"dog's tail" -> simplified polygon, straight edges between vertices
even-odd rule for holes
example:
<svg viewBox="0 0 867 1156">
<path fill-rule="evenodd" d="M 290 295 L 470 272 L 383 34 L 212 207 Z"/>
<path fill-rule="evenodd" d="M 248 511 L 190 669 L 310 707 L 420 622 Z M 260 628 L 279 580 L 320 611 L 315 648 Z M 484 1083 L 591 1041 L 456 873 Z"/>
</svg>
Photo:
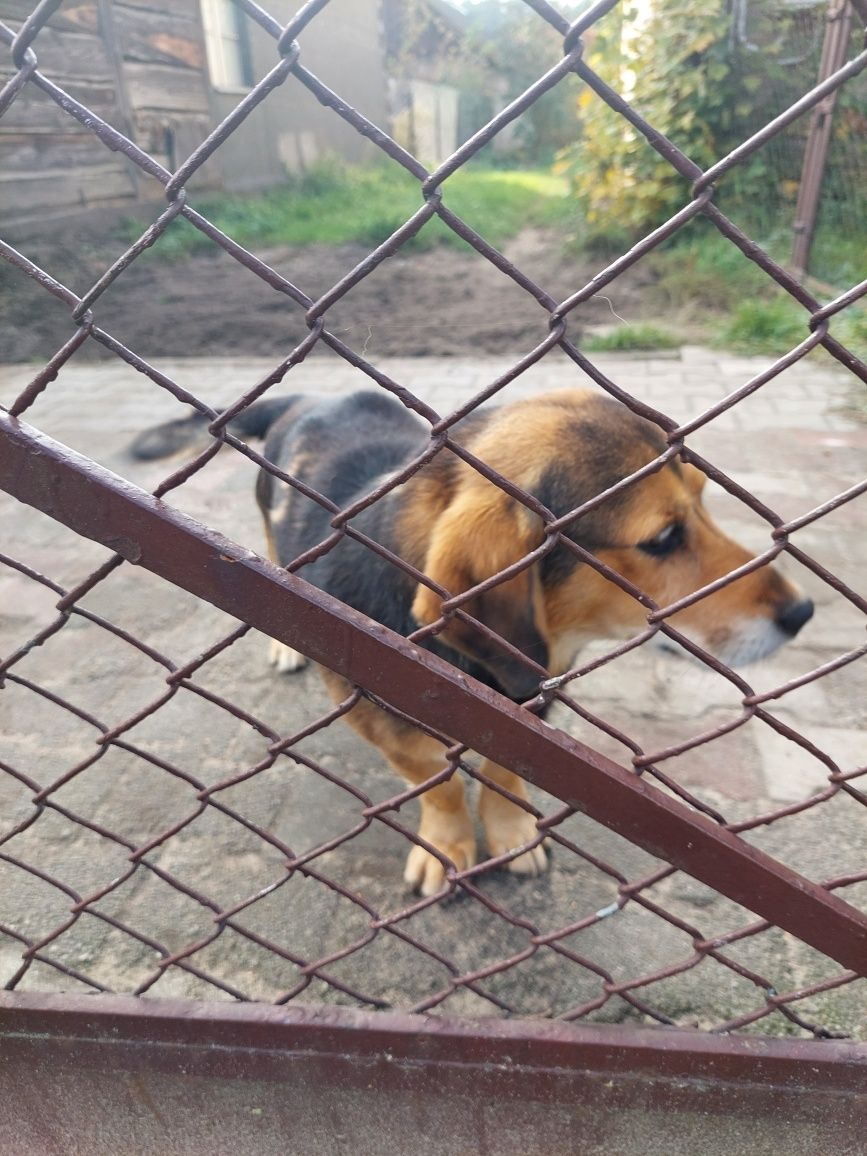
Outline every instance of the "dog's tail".
<svg viewBox="0 0 867 1156">
<path fill-rule="evenodd" d="M 211 419 L 195 411 L 189 417 L 168 422 L 141 432 L 131 443 L 128 451 L 132 457 L 142 460 L 153 460 L 167 457 L 184 450 L 198 450 L 206 448 L 210 441 L 208 429 Z M 249 406 L 229 423 L 228 428 L 231 433 L 244 438 L 264 438 L 272 425 L 301 399 L 299 394 L 276 398 L 266 398 Z"/>
</svg>

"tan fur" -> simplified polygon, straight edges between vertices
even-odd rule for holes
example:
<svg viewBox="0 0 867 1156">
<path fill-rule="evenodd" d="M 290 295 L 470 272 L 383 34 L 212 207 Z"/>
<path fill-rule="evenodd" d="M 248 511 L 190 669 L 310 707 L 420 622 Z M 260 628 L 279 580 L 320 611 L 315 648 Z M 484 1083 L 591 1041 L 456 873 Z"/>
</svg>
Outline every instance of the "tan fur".
<svg viewBox="0 0 867 1156">
<path fill-rule="evenodd" d="M 345 718 L 356 731 L 381 751 L 398 773 L 415 787 L 441 775 L 446 765 L 443 745 L 411 725 L 401 722 L 366 700 L 359 701 Z M 419 837 L 434 847 L 460 871 L 476 864 L 476 840 L 461 778 L 456 770 L 445 781 L 426 789 L 419 797 L 421 809 Z M 500 856 L 531 842 L 538 844 L 510 860 L 509 869 L 518 874 L 538 874 L 546 868 L 546 854 L 540 845 L 533 815 L 485 784 L 481 786 L 478 807 L 491 857 Z M 405 882 L 427 896 L 443 888 L 446 872 L 443 861 L 418 844 L 409 853 L 404 874 Z M 512 772 L 488 760 L 481 761 L 480 774 L 521 800 L 527 800 L 526 783 Z M 337 704 L 352 694 L 352 685 L 332 671 L 321 670 L 329 694 Z"/>
<path fill-rule="evenodd" d="M 700 500 L 706 478 L 694 466 L 679 463 L 676 470 L 670 464 L 630 486 L 610 532 L 614 545 L 596 551 L 596 556 L 664 608 L 747 563 L 752 555 L 719 531 Z M 445 511 L 435 520 L 424 568 L 428 576 L 455 596 L 521 559 L 544 542 L 543 522 L 469 467 L 460 466 L 460 481 Z M 531 614 L 555 661 L 548 663 L 554 675 L 567 669 L 582 638 L 623 635 L 646 627 L 646 612 L 637 600 L 585 564 L 560 586 L 530 596 L 528 575 L 513 579 L 486 596 L 491 603 L 514 602 L 513 617 Z M 597 395 L 576 391 L 556 393 L 515 405 L 488 426 L 471 448 L 473 453 L 524 490 L 533 491 L 552 446 L 564 448 L 563 419 L 586 406 Z M 723 650 L 737 621 L 757 617 L 772 619 L 781 606 L 798 596 L 798 591 L 771 567 L 763 567 L 671 617 L 672 625 L 694 635 L 712 650 Z M 686 528 L 687 546 L 675 559 L 659 561 L 635 548 L 678 519 Z M 431 589 L 420 586 L 412 609 L 419 623 L 430 624 L 440 617 L 440 599 Z M 655 456 L 637 449 L 633 460 L 623 462 L 622 475 L 637 471 Z M 441 637 L 462 650 L 459 625 L 449 625 Z"/>
</svg>

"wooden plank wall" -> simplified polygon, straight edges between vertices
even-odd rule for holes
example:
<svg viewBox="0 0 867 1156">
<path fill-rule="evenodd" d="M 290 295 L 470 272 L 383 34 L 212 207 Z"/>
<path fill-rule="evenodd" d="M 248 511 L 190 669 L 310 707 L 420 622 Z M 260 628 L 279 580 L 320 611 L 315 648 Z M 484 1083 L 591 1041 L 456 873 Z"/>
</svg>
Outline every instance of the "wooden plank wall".
<svg viewBox="0 0 867 1156">
<path fill-rule="evenodd" d="M 167 167 L 173 167 L 201 141 L 211 127 L 206 70 L 198 0 L 156 0 L 145 7 L 116 0 L 87 0 L 62 6 L 35 42 L 40 72 L 134 140 Z M 58 217 L 78 209 L 105 204 L 121 204 L 160 195 L 160 186 L 120 155 L 110 152 L 87 130 L 36 89 L 28 84 L 0 120 L 0 212 L 5 221 Z M 35 0 L 0 0 L 0 20 L 16 30 L 35 6 Z M 0 86 L 9 75 L 9 69 L 0 69 Z"/>
<path fill-rule="evenodd" d="M 137 143 L 167 167 L 173 169 L 206 137 L 212 126 L 208 95 L 209 86 L 198 0 L 152 0 L 146 8 L 117 0 L 104 0 L 111 11 L 118 53 L 122 61 L 123 81 L 133 119 Z"/>
</svg>

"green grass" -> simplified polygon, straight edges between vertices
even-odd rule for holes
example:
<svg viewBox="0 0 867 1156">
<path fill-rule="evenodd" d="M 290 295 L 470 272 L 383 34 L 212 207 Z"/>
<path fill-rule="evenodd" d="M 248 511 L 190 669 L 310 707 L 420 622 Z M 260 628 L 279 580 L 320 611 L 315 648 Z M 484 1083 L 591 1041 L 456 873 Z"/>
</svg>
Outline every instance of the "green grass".
<svg viewBox="0 0 867 1156">
<path fill-rule="evenodd" d="M 698 339 L 738 353 L 780 355 L 809 335 L 808 313 L 768 276 L 719 233 L 705 222 L 697 222 L 668 246 L 649 258 L 658 278 L 653 291 L 664 309 L 674 311 L 682 322 L 695 328 Z M 867 355 L 867 305 L 863 301 L 852 304 L 831 321 L 831 333 L 862 359 Z M 839 253 L 831 283 L 843 289 L 858 281 L 853 264 L 864 250 L 856 245 L 857 257 L 841 253 L 841 239 L 838 235 L 826 238 L 819 251 L 825 261 L 824 272 L 830 271 L 832 251 Z M 765 238 L 745 225 L 745 229 L 784 267 L 789 257 L 791 238 L 786 230 Z M 830 293 L 813 291 L 820 301 L 827 301 Z"/>
<path fill-rule="evenodd" d="M 785 295 L 751 298 L 741 301 L 725 321 L 717 339 L 716 344 L 744 353 L 782 352 L 793 347 L 809 335 L 807 312 Z"/>
<path fill-rule="evenodd" d="M 726 319 L 714 343 L 718 346 L 749 354 L 780 354 L 793 347 L 809 335 L 808 312 L 782 291 L 775 295 L 748 299 L 741 302 Z M 857 356 L 863 360 L 867 355 L 867 308 L 859 302 L 849 306 L 831 321 L 830 332 Z"/>
<path fill-rule="evenodd" d="M 679 235 L 674 242 L 650 258 L 658 277 L 657 291 L 667 306 L 709 316 L 729 311 L 747 296 L 760 294 L 768 285 L 768 277 L 731 243 L 714 229 L 702 228 L 700 224 Z"/>
<path fill-rule="evenodd" d="M 864 278 L 864 255 L 867 250 L 867 232 L 862 226 L 867 217 L 867 199 L 865 199 L 861 231 L 853 235 L 851 224 L 835 226 L 820 224 L 812 244 L 809 264 L 811 272 L 816 278 L 845 288 L 858 283 Z"/>
<path fill-rule="evenodd" d="M 623 325 L 608 333 L 590 336 L 582 343 L 582 347 L 589 352 L 622 352 L 664 350 L 678 347 L 681 343 L 677 337 L 668 331 L 650 324 Z"/>
<path fill-rule="evenodd" d="M 867 307 L 863 300 L 858 303 L 848 307 L 836 321 L 831 323 L 831 332 L 857 356 L 863 361 L 867 361 Z"/>
<path fill-rule="evenodd" d="M 335 245 L 355 242 L 371 247 L 381 244 L 425 203 L 418 182 L 397 167 L 357 169 L 331 164 L 319 166 L 307 175 L 256 196 L 206 196 L 191 199 L 192 206 L 244 247 Z M 564 181 L 545 172 L 462 170 L 442 185 L 443 203 L 496 246 L 529 226 L 568 227 L 575 210 Z M 206 250 L 213 244 L 189 223 L 179 217 L 154 247 L 163 257 L 177 257 Z M 417 250 L 440 244 L 463 246 L 464 242 L 437 218 L 427 222 L 408 244 Z M 126 220 L 121 229 L 127 242 L 139 236 L 145 226 L 140 220 Z"/>
</svg>

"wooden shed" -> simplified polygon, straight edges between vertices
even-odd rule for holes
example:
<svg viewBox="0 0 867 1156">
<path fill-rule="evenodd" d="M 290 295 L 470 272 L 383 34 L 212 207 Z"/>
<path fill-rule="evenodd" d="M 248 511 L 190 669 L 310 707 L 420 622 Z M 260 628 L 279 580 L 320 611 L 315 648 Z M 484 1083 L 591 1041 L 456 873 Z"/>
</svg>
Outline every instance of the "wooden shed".
<svg viewBox="0 0 867 1156">
<path fill-rule="evenodd" d="M 174 169 L 277 63 L 276 42 L 228 0 L 80 0 L 61 7 L 34 43 L 39 72 L 137 143 L 167 168 Z M 32 84 L 27 84 L 0 119 L 0 214 L 6 222 L 63 217 L 76 210 L 99 205 L 121 205 L 160 196 L 162 186 L 100 141 Z M 369 146 L 332 111 L 319 104 L 291 75 L 195 175 L 194 188 L 254 189 L 271 185 L 329 153 L 357 163 Z M 300 35 L 303 65 L 378 123 L 388 123 L 387 90 L 379 0 L 334 0 Z M 35 0 L 0 0 L 0 23 L 16 31 L 35 6 Z M 278 21 L 288 21 L 298 8 L 288 0 L 268 0 L 267 9 Z M 0 46 L 0 86 L 14 70 L 8 47 Z"/>
</svg>

